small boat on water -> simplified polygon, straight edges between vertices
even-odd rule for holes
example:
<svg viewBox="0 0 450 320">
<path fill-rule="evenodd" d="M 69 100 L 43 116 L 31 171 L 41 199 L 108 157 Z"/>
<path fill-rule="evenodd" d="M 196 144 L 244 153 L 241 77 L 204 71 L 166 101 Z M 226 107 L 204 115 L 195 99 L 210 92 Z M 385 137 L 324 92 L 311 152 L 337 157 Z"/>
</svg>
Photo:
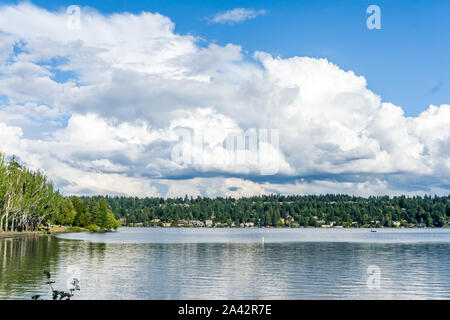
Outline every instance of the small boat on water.
<svg viewBox="0 0 450 320">
<path fill-rule="evenodd" d="M 375 230 L 371 229 L 370 232 L 378 232 Z"/>
</svg>

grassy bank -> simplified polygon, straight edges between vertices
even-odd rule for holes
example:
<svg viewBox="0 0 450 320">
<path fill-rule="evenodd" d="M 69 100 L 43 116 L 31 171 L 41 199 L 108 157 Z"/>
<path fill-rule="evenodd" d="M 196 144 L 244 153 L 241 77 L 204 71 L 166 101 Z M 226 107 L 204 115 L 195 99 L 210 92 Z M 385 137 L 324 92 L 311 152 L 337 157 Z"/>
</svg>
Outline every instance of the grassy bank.
<svg viewBox="0 0 450 320">
<path fill-rule="evenodd" d="M 84 232 L 88 232 L 90 231 L 86 228 L 78 227 L 60 226 L 56 225 L 51 227 L 50 232 L 51 234 L 58 233 L 69 233 Z"/>
</svg>

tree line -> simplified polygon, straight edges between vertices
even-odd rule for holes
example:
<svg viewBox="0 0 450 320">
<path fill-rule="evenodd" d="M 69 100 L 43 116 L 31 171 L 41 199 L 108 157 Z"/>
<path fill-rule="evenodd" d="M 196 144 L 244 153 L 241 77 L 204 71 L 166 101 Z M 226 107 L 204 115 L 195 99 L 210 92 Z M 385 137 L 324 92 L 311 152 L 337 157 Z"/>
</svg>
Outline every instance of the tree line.
<svg viewBox="0 0 450 320">
<path fill-rule="evenodd" d="M 41 171 L 35 172 L 18 163 L 14 157 L 8 161 L 4 155 L 0 153 L 0 231 L 33 231 L 48 223 L 81 227 L 96 231 L 116 229 L 121 225 L 120 220 L 126 225 L 131 226 L 137 225 L 150 226 L 170 223 L 175 226 L 190 221 L 204 221 L 211 220 L 214 226 L 239 226 L 246 224 L 261 226 L 319 227 L 324 226 L 363 227 L 414 227 L 418 226 L 435 227 L 449 226 L 450 216 L 450 196 L 395 196 L 359 197 L 347 195 L 317 195 L 301 196 L 269 195 L 241 198 L 225 198 L 189 197 L 168 199 L 157 197 L 150 198 L 97 196 L 89 197 L 63 197 Z"/>
<path fill-rule="evenodd" d="M 232 198 L 223 198 L 189 197 L 169 199 L 159 198 L 115 197 L 104 197 L 116 217 L 124 220 L 124 224 L 131 226 L 138 225 L 147 226 L 160 225 L 164 222 L 177 225 L 177 221 L 184 222 L 191 220 L 197 220 L 201 221 L 212 220 L 215 226 L 239 226 L 246 223 L 252 223 L 256 226 L 299 226 L 310 227 L 331 226 L 356 227 L 444 227 L 449 225 L 450 215 L 450 196 L 416 196 L 412 197 L 402 196 L 372 196 L 367 198 L 347 195 L 338 195 L 329 194 L 303 196 L 267 195 L 236 199 Z M 99 197 L 83 197 L 83 201 L 88 202 Z"/>
<path fill-rule="evenodd" d="M 21 164 L 14 157 L 8 161 L 4 154 L 0 153 L 0 232 L 9 231 L 37 231 L 41 227 L 50 224 L 70 225 L 88 228 L 93 231 L 117 229 L 121 223 L 115 219 L 105 199 L 100 198 L 87 204 L 78 198 L 64 198 L 43 173 L 39 171 L 34 172 Z"/>
</svg>

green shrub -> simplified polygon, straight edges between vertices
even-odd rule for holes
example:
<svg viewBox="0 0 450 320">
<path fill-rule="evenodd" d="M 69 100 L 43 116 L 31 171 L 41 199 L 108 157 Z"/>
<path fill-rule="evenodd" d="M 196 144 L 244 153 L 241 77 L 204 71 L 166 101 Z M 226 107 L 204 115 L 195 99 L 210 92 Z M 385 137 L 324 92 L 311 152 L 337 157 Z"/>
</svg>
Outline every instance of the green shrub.
<svg viewBox="0 0 450 320">
<path fill-rule="evenodd" d="M 98 226 L 95 224 L 91 224 L 87 226 L 87 228 L 90 232 L 94 232 L 98 231 Z"/>
<path fill-rule="evenodd" d="M 85 229 L 78 227 L 70 227 L 65 230 L 68 232 L 81 232 L 85 231 Z"/>
</svg>

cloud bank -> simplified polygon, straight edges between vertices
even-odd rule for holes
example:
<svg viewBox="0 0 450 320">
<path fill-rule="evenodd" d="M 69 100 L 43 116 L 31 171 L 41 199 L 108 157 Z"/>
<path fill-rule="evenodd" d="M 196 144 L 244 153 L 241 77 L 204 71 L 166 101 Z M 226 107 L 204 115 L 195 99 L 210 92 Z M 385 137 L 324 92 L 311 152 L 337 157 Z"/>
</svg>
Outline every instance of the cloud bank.
<svg viewBox="0 0 450 320">
<path fill-rule="evenodd" d="M 365 78 L 343 69 L 327 60 L 304 57 L 280 58 L 261 51 L 247 56 L 238 45 L 203 44 L 193 35 L 181 35 L 174 32 L 174 23 L 167 17 L 146 12 L 136 15 L 126 13 L 106 15 L 90 10 L 82 10 L 79 29 L 68 28 L 66 12 L 51 12 L 29 4 L 0 7 L 0 148 L 6 153 L 15 155 L 34 169 L 42 168 L 65 194 L 121 194 L 141 196 L 244 196 L 272 193 L 300 194 L 323 193 L 345 193 L 361 195 L 384 194 L 447 194 L 450 189 L 450 105 L 428 106 L 418 117 L 406 117 L 401 107 L 385 101 L 367 88 Z M 234 164 L 222 160 L 239 156 L 244 150 L 227 150 L 224 146 L 229 130 L 248 132 L 255 129 L 278 129 L 279 140 L 276 146 L 271 141 L 261 145 L 257 155 L 247 150 L 245 155 L 260 160 Z M 202 161 L 182 162 L 174 160 L 173 152 L 177 147 Z M 279 169 L 272 175 L 260 175 L 267 159 L 275 159 Z M 187 130 L 202 141 L 180 140 L 179 130 Z"/>
</svg>

